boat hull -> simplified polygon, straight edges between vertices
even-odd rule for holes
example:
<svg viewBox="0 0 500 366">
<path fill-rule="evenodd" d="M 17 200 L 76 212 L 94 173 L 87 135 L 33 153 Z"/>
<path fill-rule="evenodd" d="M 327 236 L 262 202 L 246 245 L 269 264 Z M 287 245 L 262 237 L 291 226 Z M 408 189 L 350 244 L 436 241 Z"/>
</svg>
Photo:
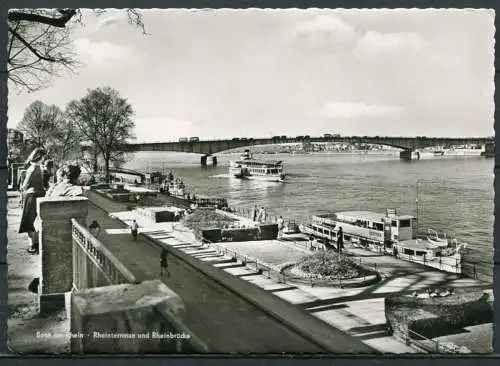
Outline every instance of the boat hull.
<svg viewBox="0 0 500 366">
<path fill-rule="evenodd" d="M 250 175 L 234 174 L 233 177 L 244 180 L 254 180 L 259 181 L 274 182 L 278 182 L 282 183 L 285 182 L 285 179 L 281 177 L 260 176 L 256 175 Z"/>
<path fill-rule="evenodd" d="M 230 175 L 235 178 L 245 180 L 251 180 L 271 182 L 281 182 L 279 183 L 285 182 L 285 175 L 283 174 L 280 175 L 272 174 L 259 175 L 251 172 L 238 166 L 234 166 L 232 162 L 232 166 L 230 168 Z"/>
</svg>

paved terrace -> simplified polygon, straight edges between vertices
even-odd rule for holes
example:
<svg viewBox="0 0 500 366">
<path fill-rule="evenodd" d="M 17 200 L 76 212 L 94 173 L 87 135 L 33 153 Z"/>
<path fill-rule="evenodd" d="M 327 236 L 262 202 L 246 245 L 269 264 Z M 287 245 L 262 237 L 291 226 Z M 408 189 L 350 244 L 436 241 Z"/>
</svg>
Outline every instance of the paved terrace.
<svg viewBox="0 0 500 366">
<path fill-rule="evenodd" d="M 90 205 L 88 218 L 89 222 L 96 219 L 102 227 L 99 239 L 140 281 L 160 277 L 159 257 L 162 244 L 171 243 L 169 249 L 174 255 L 169 258 L 170 277 L 163 276 L 163 282 L 182 297 L 186 308 L 185 324 L 212 349 L 221 353 L 324 353 L 328 352 L 349 353 L 372 353 L 377 351 L 356 340 L 285 301 L 277 301 L 257 287 L 231 276 L 226 276 L 233 281 L 237 280 L 242 292 L 254 292 L 253 300 L 264 306 L 273 307 L 274 312 L 265 311 L 223 286 L 211 277 L 217 277 L 213 272 L 221 274 L 221 270 L 210 266 L 213 275 L 209 276 L 194 268 L 176 255 L 175 249 L 188 253 L 194 239 L 190 234 L 184 235 L 173 230 L 172 224 L 159 224 L 141 228 L 140 232 L 156 240 L 156 245 L 152 240 L 140 235 L 137 242 L 133 242 L 130 232 L 123 223 L 132 218 L 131 213 L 124 210 L 124 205 L 113 202 L 93 192 L 88 192 L 89 197 L 95 205 Z M 212 263 L 226 264 L 232 260 L 219 256 Z M 289 324 L 295 324 L 300 331 L 282 322 L 285 316 Z M 110 217 L 106 211 L 113 212 L 117 208 L 121 209 L 111 215 L 121 219 Z M 203 264 L 200 257 L 200 261 L 195 260 L 198 266 Z M 139 224 L 143 223 L 140 217 L 136 217 Z"/>
<path fill-rule="evenodd" d="M 28 285 L 33 278 L 39 276 L 37 256 L 28 254 L 26 250 L 29 246 L 29 240 L 26 234 L 18 234 L 19 226 L 22 212 L 19 203 L 19 198 L 16 193 L 9 192 L 8 201 L 7 257 L 8 269 L 8 306 L 9 310 L 8 327 L 8 346 L 10 351 L 16 353 L 51 353 L 69 353 L 69 340 L 70 324 L 69 317 L 65 317 L 61 314 L 48 317 L 41 317 L 38 312 L 38 296 L 28 290 Z M 57 336 L 40 336 L 40 334 L 53 334 Z M 67 296 L 67 306 L 69 309 L 69 296 Z"/>
<path fill-rule="evenodd" d="M 225 262 L 231 257 L 219 254 L 215 249 L 204 247 L 197 243 L 192 233 L 182 229 L 180 224 L 159 224 L 153 225 L 139 221 L 145 235 L 162 243 L 180 250 L 261 288 L 311 314 L 336 328 L 344 331 L 358 338 L 368 345 L 381 352 L 404 353 L 415 352 L 414 349 L 401 343 L 387 333 L 385 327 L 384 298 L 392 294 L 410 294 L 416 291 L 440 286 L 460 288 L 482 289 L 492 294 L 492 286 L 469 278 L 463 278 L 455 274 L 437 271 L 419 264 L 399 260 L 390 256 L 382 256 L 357 248 L 347 248 L 353 256 L 354 260 L 370 266 L 376 265 L 377 270 L 382 274 L 382 281 L 375 285 L 363 288 L 344 289 L 298 285 L 282 284 L 257 273 L 240 262 Z M 218 245 L 234 251 L 242 255 L 252 257 L 271 266 L 278 266 L 311 254 L 308 250 L 292 243 L 275 240 L 268 241 L 216 243 Z M 461 333 L 441 336 L 436 340 L 455 342 L 460 345 L 464 345 L 475 352 L 491 352 L 492 333 L 492 323 L 464 328 Z M 125 222 L 134 218 L 133 212 L 122 212 L 113 214 Z"/>
</svg>

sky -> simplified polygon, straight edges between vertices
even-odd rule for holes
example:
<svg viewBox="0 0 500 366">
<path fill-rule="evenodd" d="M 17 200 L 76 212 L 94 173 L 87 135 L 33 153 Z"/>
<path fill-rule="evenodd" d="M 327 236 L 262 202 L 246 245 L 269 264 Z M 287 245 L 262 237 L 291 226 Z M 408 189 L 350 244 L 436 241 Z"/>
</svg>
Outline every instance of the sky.
<svg viewBox="0 0 500 366">
<path fill-rule="evenodd" d="M 73 75 L 56 78 L 48 88 L 32 94 L 19 94 L 13 87 L 9 88 L 9 127 L 15 127 L 22 118 L 25 108 L 36 99 L 64 108 L 69 101 L 83 97 L 88 89 L 106 86 L 114 87 L 134 108 L 137 141 L 168 141 L 182 137 L 197 136 L 201 139 L 233 137 L 268 137 L 276 135 L 320 135 L 324 133 L 365 136 L 493 136 L 494 86 L 494 12 L 486 10 L 267 10 L 143 10 L 147 35 L 128 23 L 122 10 L 110 10 L 99 17 L 84 11 L 84 26 L 74 27 L 73 36 L 75 49 L 84 65 Z"/>
</svg>

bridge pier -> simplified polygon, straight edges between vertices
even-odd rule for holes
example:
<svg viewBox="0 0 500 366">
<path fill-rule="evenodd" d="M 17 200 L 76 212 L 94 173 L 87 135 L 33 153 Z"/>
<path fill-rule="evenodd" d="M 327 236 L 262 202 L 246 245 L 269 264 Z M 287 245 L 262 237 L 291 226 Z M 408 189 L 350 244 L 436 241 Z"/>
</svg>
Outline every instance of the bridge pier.
<svg viewBox="0 0 500 366">
<path fill-rule="evenodd" d="M 203 155 L 200 160 L 201 161 L 201 165 L 202 167 L 206 167 L 207 165 L 207 160 L 210 156 L 212 159 L 212 164 L 213 166 L 217 166 L 217 157 L 209 154 L 205 155 Z"/>
<path fill-rule="evenodd" d="M 400 153 L 400 159 L 406 161 L 416 160 L 420 160 L 420 153 L 419 151 L 407 150 L 402 150 Z"/>
<path fill-rule="evenodd" d="M 495 147 L 494 143 L 486 143 L 485 145 L 485 149 L 482 153 L 481 155 L 488 158 L 494 157 L 495 153 Z"/>
</svg>

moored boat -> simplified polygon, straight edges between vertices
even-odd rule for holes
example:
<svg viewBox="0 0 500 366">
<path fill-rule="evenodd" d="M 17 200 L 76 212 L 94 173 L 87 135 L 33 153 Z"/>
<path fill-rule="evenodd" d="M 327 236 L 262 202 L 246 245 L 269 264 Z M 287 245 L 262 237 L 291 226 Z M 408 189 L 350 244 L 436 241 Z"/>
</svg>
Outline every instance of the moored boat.
<svg viewBox="0 0 500 366">
<path fill-rule="evenodd" d="M 234 161 L 230 161 L 229 172 L 231 176 L 241 179 L 258 180 L 276 182 L 285 182 L 285 175 L 283 172 L 283 166 L 282 161 L 275 161 L 255 159 L 247 148 L 239 160 Z"/>
<path fill-rule="evenodd" d="M 300 228 L 302 232 L 311 236 L 323 239 L 335 244 L 338 239 L 338 231 L 342 228 L 344 242 L 348 242 L 354 247 L 358 247 L 383 254 L 392 255 L 400 259 L 419 263 L 448 272 L 461 273 L 461 253 L 466 248 L 466 244 L 458 244 L 457 240 L 438 235 L 436 231 L 431 229 L 424 235 L 418 235 L 417 230 L 417 218 L 410 215 L 399 215 L 395 209 L 387 209 L 386 214 L 367 211 L 348 211 L 314 215 L 310 224 L 302 224 Z"/>
</svg>

